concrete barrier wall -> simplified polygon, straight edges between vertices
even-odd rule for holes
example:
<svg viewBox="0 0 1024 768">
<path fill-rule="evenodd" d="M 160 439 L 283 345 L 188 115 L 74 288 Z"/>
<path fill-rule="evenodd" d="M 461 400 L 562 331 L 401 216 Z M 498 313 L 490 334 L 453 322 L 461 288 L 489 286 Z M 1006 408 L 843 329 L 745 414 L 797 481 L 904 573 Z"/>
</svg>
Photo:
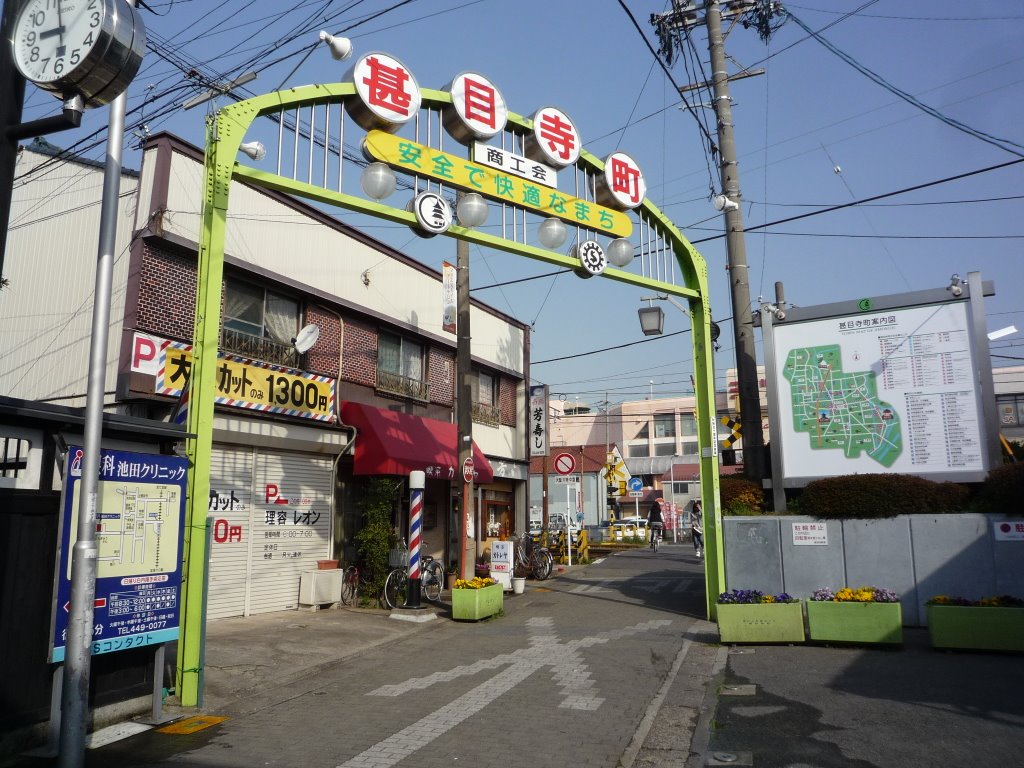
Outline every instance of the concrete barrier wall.
<svg viewBox="0 0 1024 768">
<path fill-rule="evenodd" d="M 755 589 L 775 593 L 784 591 L 796 597 L 807 598 L 817 589 L 868 585 L 892 589 L 900 595 L 905 626 L 926 625 L 925 601 L 938 594 L 957 595 L 973 599 L 1000 593 L 1024 597 L 1024 541 L 995 541 L 994 525 L 1007 519 L 1002 515 L 964 514 L 946 515 L 917 515 L 875 520 L 820 521 L 810 517 L 789 516 L 723 517 L 725 549 L 726 583 L 728 589 Z M 794 544 L 793 525 L 812 523 L 826 523 L 827 544 Z"/>
</svg>

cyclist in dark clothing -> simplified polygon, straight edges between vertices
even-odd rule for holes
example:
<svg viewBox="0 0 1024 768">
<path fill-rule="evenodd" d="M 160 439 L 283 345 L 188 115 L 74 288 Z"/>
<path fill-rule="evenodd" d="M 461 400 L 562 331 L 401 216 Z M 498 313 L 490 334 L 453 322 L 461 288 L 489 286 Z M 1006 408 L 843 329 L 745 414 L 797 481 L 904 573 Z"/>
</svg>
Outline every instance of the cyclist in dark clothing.
<svg viewBox="0 0 1024 768">
<path fill-rule="evenodd" d="M 661 510 L 661 506 L 658 499 L 654 499 L 647 518 L 649 528 L 651 532 L 652 546 L 655 535 L 660 539 L 662 536 L 664 524 Z"/>
</svg>

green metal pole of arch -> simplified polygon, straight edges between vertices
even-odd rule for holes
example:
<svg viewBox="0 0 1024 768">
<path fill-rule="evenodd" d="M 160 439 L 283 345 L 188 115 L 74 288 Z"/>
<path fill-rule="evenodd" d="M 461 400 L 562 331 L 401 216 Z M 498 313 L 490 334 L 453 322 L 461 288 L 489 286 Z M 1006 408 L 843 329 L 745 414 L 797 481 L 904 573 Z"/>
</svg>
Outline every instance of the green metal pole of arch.
<svg viewBox="0 0 1024 768">
<path fill-rule="evenodd" d="M 198 705 L 202 676 L 203 596 L 207 558 L 206 535 L 212 449 L 212 435 L 223 278 L 224 250 L 230 185 L 234 180 L 412 226 L 416 217 L 407 211 L 238 164 L 237 155 L 245 133 L 257 117 L 315 105 L 339 104 L 357 94 L 351 82 L 308 86 L 262 95 L 220 109 L 207 126 L 192 372 L 192 385 L 187 430 L 196 436 L 185 444 L 191 464 L 186 512 L 181 634 L 178 653 L 177 685 L 182 706 Z M 661 233 L 670 243 L 686 286 L 669 283 L 610 267 L 600 276 L 688 300 L 691 317 L 701 483 L 705 521 L 705 564 L 706 608 L 708 620 L 716 620 L 716 597 L 725 584 L 720 512 L 713 361 L 707 267 L 704 259 L 649 199 L 636 210 L 661 229 Z M 575 268 L 579 263 L 569 256 L 455 225 L 444 234 L 478 244 L 567 268 Z M 440 108 L 452 102 L 448 92 L 422 88 L 422 107 Z M 603 170 L 603 162 L 584 150 L 577 165 L 596 172 Z M 508 123 L 525 131 L 533 128 L 530 119 L 510 112 Z"/>
</svg>

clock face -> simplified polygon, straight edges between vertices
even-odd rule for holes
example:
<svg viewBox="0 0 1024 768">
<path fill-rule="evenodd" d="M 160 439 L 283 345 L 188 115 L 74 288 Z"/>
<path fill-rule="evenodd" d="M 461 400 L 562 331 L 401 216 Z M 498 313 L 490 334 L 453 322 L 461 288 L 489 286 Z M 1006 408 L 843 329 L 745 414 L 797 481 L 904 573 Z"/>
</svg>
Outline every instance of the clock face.
<svg viewBox="0 0 1024 768">
<path fill-rule="evenodd" d="M 76 71 L 82 68 L 87 57 L 101 39 L 104 20 L 109 0 L 30 0 L 23 8 L 15 26 L 15 35 L 13 43 L 16 66 L 26 78 L 36 83 L 45 84 L 71 80 Z"/>
</svg>

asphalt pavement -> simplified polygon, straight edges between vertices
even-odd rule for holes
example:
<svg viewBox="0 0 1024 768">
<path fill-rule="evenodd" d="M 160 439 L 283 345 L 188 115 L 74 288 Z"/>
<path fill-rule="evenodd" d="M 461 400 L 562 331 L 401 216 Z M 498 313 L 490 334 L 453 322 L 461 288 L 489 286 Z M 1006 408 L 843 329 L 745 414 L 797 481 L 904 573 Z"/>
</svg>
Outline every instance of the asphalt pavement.
<svg viewBox="0 0 1024 768">
<path fill-rule="evenodd" d="M 121 768 L 131 766 L 278 766 L 348 768 L 587 765 L 614 768 L 654 768 L 745 765 L 763 768 L 844 768 L 985 765 L 1024 766 L 1024 656 L 930 650 L 925 629 L 906 629 L 903 648 L 831 647 L 808 645 L 722 646 L 715 625 L 704 620 L 703 572 L 689 545 L 668 545 L 656 554 L 648 550 L 619 553 L 591 565 L 562 569 L 546 582 L 528 581 L 525 595 L 506 595 L 503 615 L 479 623 L 453 622 L 446 600 L 414 612 L 355 608 L 285 612 L 211 622 L 208 627 L 204 698 L 200 709 L 178 709 L 169 698 L 163 710 L 179 717 L 179 734 L 152 729 L 86 752 L 86 767 Z M 10 755 L 1 766 L 49 766 L 54 760 Z"/>
</svg>

